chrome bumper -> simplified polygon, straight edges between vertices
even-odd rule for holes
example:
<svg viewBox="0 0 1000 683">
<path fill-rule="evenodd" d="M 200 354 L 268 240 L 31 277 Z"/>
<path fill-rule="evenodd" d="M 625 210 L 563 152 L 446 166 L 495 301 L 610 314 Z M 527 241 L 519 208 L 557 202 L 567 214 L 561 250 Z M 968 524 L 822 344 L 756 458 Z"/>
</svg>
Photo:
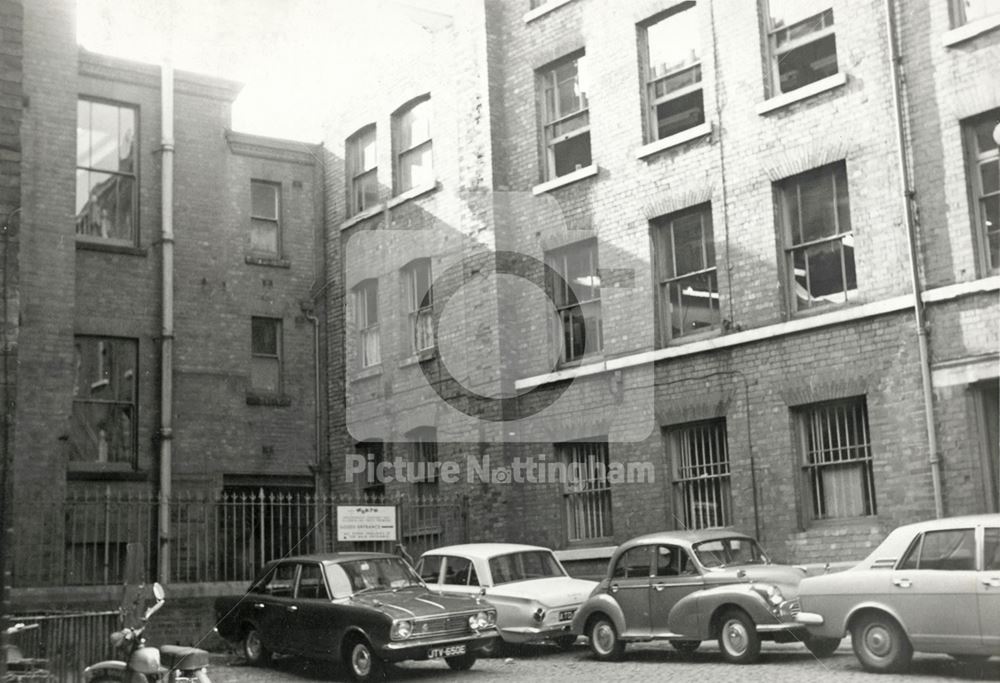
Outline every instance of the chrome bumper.
<svg viewBox="0 0 1000 683">
<path fill-rule="evenodd" d="M 804 612 L 798 612 L 792 617 L 796 623 L 808 626 L 820 626 L 824 624 L 824 620 L 822 616 L 816 613 Z"/>
</svg>

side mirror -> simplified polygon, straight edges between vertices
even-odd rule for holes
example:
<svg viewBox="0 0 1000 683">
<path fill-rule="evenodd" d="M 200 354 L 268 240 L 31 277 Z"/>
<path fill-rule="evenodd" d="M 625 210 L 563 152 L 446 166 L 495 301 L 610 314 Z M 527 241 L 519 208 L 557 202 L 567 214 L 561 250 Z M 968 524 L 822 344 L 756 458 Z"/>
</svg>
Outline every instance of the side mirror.
<svg viewBox="0 0 1000 683">
<path fill-rule="evenodd" d="M 165 598 L 165 591 L 163 587 L 158 581 L 153 584 L 153 594 L 157 601 L 163 601 Z"/>
</svg>

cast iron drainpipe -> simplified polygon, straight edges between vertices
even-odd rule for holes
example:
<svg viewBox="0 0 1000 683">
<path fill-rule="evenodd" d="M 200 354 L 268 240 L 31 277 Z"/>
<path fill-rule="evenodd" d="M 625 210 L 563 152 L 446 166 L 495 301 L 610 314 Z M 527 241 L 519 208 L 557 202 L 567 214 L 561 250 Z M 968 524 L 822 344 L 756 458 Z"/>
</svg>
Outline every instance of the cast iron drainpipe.
<svg viewBox="0 0 1000 683">
<path fill-rule="evenodd" d="M 161 397 L 159 511 L 159 539 L 158 574 L 160 582 L 166 584 L 170 582 L 170 505 L 172 489 L 172 353 L 174 334 L 173 307 L 173 248 L 174 244 L 173 221 L 174 102 L 173 97 L 173 70 L 170 61 L 165 59 L 161 68 L 161 127 L 162 131 L 161 154 L 161 193 L 162 228 L 161 237 L 162 263 L 162 320 L 161 343 Z"/>
<path fill-rule="evenodd" d="M 929 458 L 936 518 L 944 517 L 940 464 L 934 415 L 932 378 L 928 346 L 927 329 L 921 292 L 915 222 L 913 212 L 913 193 L 910 182 L 904 126 L 904 117 L 901 87 L 902 80 L 901 57 L 897 48 L 897 34 L 893 0 L 885 0 L 886 24 L 892 74 L 891 82 L 898 150 L 897 158 L 907 232 L 907 242 L 918 347 L 926 428 L 928 441 Z"/>
</svg>

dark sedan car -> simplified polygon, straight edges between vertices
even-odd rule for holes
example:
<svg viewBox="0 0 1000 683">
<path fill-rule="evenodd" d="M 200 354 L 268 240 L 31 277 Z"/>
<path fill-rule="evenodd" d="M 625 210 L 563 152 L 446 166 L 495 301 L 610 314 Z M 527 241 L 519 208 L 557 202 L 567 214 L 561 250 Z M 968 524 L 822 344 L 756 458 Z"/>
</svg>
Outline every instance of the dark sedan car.
<svg viewBox="0 0 1000 683">
<path fill-rule="evenodd" d="M 375 553 L 344 553 L 286 558 L 269 563 L 242 597 L 224 597 L 216 600 L 217 630 L 223 638 L 238 644 L 245 658 L 253 664 L 265 665 L 274 652 L 344 662 L 355 681 L 379 680 L 384 662 L 443 658 L 450 668 L 462 671 L 471 667 L 482 650 L 498 637 L 495 608 L 476 597 L 442 596 L 430 592 L 408 564 L 394 555 Z"/>
</svg>

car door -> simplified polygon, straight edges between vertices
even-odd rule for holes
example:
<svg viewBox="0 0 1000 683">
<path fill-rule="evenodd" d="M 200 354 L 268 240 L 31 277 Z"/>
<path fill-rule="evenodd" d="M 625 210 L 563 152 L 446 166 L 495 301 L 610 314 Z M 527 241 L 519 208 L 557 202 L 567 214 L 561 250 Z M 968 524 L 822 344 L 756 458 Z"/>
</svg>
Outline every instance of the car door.
<svg viewBox="0 0 1000 683">
<path fill-rule="evenodd" d="M 473 561 L 468 558 L 455 556 L 444 556 L 441 579 L 441 592 L 444 594 L 470 596 L 479 594 L 480 588 L 477 574 Z"/>
<path fill-rule="evenodd" d="M 985 527 L 983 531 L 983 570 L 978 574 L 977 589 L 977 596 L 981 638 L 984 646 L 992 653 L 1000 653 L 1000 527 Z"/>
<path fill-rule="evenodd" d="M 675 545 L 661 545 L 657 547 L 650 597 L 651 628 L 653 635 L 677 634 L 682 635 L 699 633 L 700 614 L 693 604 L 690 609 L 679 610 L 675 623 L 670 623 L 669 616 L 672 609 L 685 596 L 702 589 L 703 581 L 696 566 L 685 549 Z"/>
<path fill-rule="evenodd" d="M 250 600 L 250 616 L 257 622 L 262 641 L 267 648 L 276 652 L 287 652 L 289 616 L 293 613 L 288 609 L 294 603 L 293 594 L 298 566 L 293 562 L 282 562 L 275 566 L 260 584 L 260 590 L 253 593 Z"/>
<path fill-rule="evenodd" d="M 655 545 L 640 545 L 627 550 L 619 556 L 612 570 L 609 586 L 609 595 L 620 605 L 625 621 L 625 634 L 631 636 L 649 635 L 651 631 L 650 604 L 650 590 L 653 554 L 655 549 Z"/>
<path fill-rule="evenodd" d="M 334 629 L 334 613 L 322 566 L 317 562 L 302 562 L 299 571 L 292 613 L 289 615 L 290 631 L 296 634 L 297 639 L 293 644 L 297 652 L 303 655 L 327 659 L 336 656 L 334 640 L 331 636 Z"/>
<path fill-rule="evenodd" d="M 888 599 L 898 612 L 916 650 L 948 652 L 980 647 L 980 642 L 976 588 L 975 528 L 956 528 L 928 531 L 917 538 L 891 576 Z"/>
</svg>

